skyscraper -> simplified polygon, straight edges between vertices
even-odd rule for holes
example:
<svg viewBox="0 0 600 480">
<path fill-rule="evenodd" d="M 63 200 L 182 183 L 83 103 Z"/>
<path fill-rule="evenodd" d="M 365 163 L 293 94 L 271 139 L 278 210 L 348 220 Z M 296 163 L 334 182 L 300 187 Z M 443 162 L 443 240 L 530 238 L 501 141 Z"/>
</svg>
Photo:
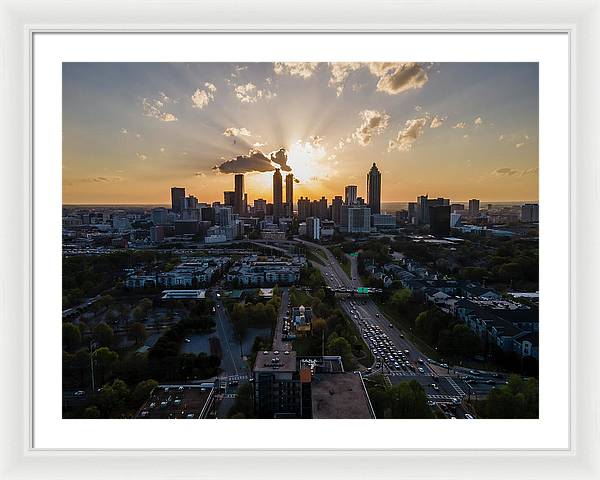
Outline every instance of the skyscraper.
<svg viewBox="0 0 600 480">
<path fill-rule="evenodd" d="M 285 180 L 286 202 L 286 214 L 293 217 L 294 205 L 293 191 L 294 181 L 294 177 L 292 173 L 287 173 Z"/>
<path fill-rule="evenodd" d="M 450 220 L 451 214 L 449 205 L 434 205 L 429 207 L 429 214 L 430 234 L 437 236 L 448 236 L 450 233 Z"/>
<path fill-rule="evenodd" d="M 480 200 L 476 199 L 470 199 L 469 202 L 468 207 L 469 211 L 469 215 L 473 217 L 478 216 L 480 208 Z"/>
<path fill-rule="evenodd" d="M 279 168 L 277 168 L 273 175 L 273 219 L 275 223 L 278 219 L 283 215 L 282 187 L 282 176 Z"/>
<path fill-rule="evenodd" d="M 349 185 L 345 187 L 345 204 L 348 205 L 353 205 L 356 203 L 357 195 L 357 186 L 355 185 Z"/>
<path fill-rule="evenodd" d="M 235 192 L 233 191 L 224 191 L 224 205 L 233 207 L 235 202 Z"/>
<path fill-rule="evenodd" d="M 311 211 L 311 203 L 309 199 L 307 198 L 301 197 L 298 201 L 298 213 L 299 221 L 305 221 L 306 219 L 307 218 L 311 216 L 310 209 Z"/>
<path fill-rule="evenodd" d="M 318 205 L 318 211 L 314 213 L 319 219 L 323 220 L 328 219 L 328 205 L 327 200 L 324 196 L 319 200 Z"/>
<path fill-rule="evenodd" d="M 526 223 L 532 223 L 539 222 L 539 204 L 525 204 L 521 206 L 521 222 Z"/>
<path fill-rule="evenodd" d="M 244 187 L 244 174 L 236 174 L 234 180 L 234 190 L 235 192 L 233 208 L 234 206 L 234 213 L 240 215 L 244 213 L 243 209 Z"/>
<path fill-rule="evenodd" d="M 371 210 L 371 214 L 379 214 L 381 210 L 381 174 L 376 165 L 376 163 L 373 163 L 371 168 L 367 175 L 367 203 Z"/>
<path fill-rule="evenodd" d="M 331 217 L 334 222 L 335 225 L 339 225 L 341 220 L 341 207 L 343 204 L 343 200 L 341 196 L 335 196 L 333 200 L 332 199 L 331 210 Z"/>
<path fill-rule="evenodd" d="M 179 213 L 183 210 L 183 204 L 185 196 L 185 188 L 181 187 L 172 187 L 171 189 L 172 211 Z"/>
</svg>

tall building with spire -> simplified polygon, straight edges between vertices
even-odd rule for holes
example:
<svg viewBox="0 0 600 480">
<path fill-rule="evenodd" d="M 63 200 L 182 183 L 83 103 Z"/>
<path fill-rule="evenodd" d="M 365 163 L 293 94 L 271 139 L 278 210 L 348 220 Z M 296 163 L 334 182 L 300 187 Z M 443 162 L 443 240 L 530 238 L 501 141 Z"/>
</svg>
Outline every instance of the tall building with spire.
<svg viewBox="0 0 600 480">
<path fill-rule="evenodd" d="M 376 165 L 376 163 L 373 163 L 371 168 L 367 175 L 367 203 L 371 210 L 371 214 L 379 214 L 381 211 L 381 174 Z"/>
<path fill-rule="evenodd" d="M 282 186 L 282 176 L 279 168 L 277 168 L 273 175 L 273 219 L 276 223 L 283 215 L 283 209 Z"/>
<path fill-rule="evenodd" d="M 293 216 L 294 208 L 294 199 L 293 195 L 294 181 L 294 177 L 293 173 L 287 173 L 285 180 L 286 204 L 286 215 Z"/>
<path fill-rule="evenodd" d="M 236 174 L 234 180 L 234 190 L 235 192 L 233 208 L 234 206 L 234 213 L 241 215 L 245 213 L 243 206 L 244 206 L 244 174 Z"/>
</svg>

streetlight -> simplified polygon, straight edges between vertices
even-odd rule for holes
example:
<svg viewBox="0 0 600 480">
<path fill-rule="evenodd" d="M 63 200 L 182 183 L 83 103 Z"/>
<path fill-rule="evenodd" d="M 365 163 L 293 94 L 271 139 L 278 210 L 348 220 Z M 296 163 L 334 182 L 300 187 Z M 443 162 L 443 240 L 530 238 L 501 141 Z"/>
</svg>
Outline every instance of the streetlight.
<svg viewBox="0 0 600 480">
<path fill-rule="evenodd" d="M 94 363 L 93 356 L 97 348 L 98 344 L 92 339 L 91 341 L 90 339 L 90 359 L 91 379 L 92 395 L 96 394 L 95 393 Z"/>
</svg>

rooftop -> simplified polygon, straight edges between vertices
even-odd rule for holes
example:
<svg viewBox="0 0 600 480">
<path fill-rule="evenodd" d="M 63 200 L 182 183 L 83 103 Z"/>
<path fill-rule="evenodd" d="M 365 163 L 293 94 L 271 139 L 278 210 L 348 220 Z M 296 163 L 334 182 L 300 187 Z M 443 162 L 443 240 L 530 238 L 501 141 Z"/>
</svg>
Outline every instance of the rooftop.
<svg viewBox="0 0 600 480">
<path fill-rule="evenodd" d="M 212 397 L 213 387 L 213 383 L 201 383 L 203 384 L 183 385 L 160 385 L 155 388 L 137 413 L 136 418 L 157 419 L 195 419 L 204 418 L 208 412 Z"/>
<path fill-rule="evenodd" d="M 297 371 L 296 358 L 296 351 L 279 351 L 262 351 L 257 353 L 254 371 L 261 372 L 269 372 L 273 371 L 284 372 L 293 372 Z"/>
<path fill-rule="evenodd" d="M 318 419 L 370 419 L 374 417 L 368 396 L 361 379 L 360 374 L 348 373 L 337 373 L 333 374 L 316 374 L 312 380 L 312 400 L 313 418 Z"/>
<path fill-rule="evenodd" d="M 206 290 L 164 290 L 162 293 L 162 300 L 173 299 L 205 299 Z"/>
</svg>

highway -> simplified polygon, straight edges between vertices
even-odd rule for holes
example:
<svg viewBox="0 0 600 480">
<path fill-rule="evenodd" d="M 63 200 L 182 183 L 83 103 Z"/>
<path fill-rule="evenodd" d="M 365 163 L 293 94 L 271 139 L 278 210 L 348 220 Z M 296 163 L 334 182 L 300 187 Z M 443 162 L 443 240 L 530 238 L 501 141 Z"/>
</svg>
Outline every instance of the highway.
<svg viewBox="0 0 600 480">
<path fill-rule="evenodd" d="M 371 299 L 359 297 L 340 299 L 340 305 L 353 321 L 376 359 L 375 363 L 364 373 L 365 377 L 378 373 L 383 373 L 393 385 L 414 379 L 422 385 L 433 407 L 433 402 L 444 405 L 450 404 L 450 410 L 445 414 L 449 417 L 456 416 L 463 419 L 465 412 L 459 403 L 471 394 L 487 394 L 492 386 L 480 381 L 471 388 L 461 377 L 469 373 L 452 375 L 441 368 L 430 364 L 426 356 L 411 342 L 405 337 L 405 333 L 394 327 Z M 312 265 L 320 270 L 327 284 L 334 288 L 356 288 L 361 286 L 356 257 L 349 257 L 351 262 L 351 279 L 346 273 L 330 251 L 324 247 L 298 238 L 295 240 L 314 250 L 320 250 L 325 256 L 324 265 L 314 261 Z M 478 373 L 482 380 L 488 381 L 488 374 Z"/>
</svg>

